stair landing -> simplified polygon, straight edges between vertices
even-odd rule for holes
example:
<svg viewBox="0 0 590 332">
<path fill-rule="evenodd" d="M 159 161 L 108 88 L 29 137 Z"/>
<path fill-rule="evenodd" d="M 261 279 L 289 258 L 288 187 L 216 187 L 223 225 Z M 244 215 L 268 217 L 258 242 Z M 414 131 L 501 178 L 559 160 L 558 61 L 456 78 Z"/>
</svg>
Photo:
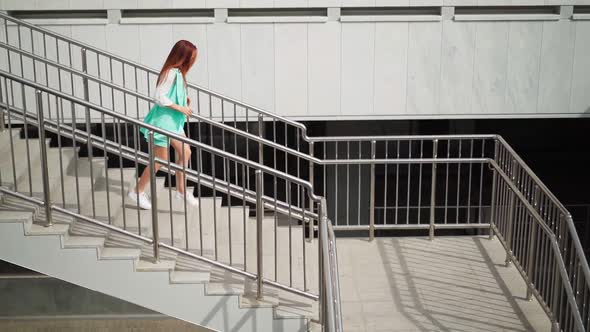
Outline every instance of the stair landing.
<svg viewBox="0 0 590 332">
<path fill-rule="evenodd" d="M 338 238 L 337 243 L 338 248 L 343 319 L 345 330 L 350 332 L 371 331 L 484 331 L 550 331 L 550 322 L 537 300 L 527 301 L 525 283 L 513 265 L 504 266 L 505 252 L 498 239 L 490 240 L 486 237 L 454 237 L 437 237 L 433 242 L 425 238 L 408 237 L 386 238 L 376 238 L 372 243 L 365 239 Z"/>
</svg>

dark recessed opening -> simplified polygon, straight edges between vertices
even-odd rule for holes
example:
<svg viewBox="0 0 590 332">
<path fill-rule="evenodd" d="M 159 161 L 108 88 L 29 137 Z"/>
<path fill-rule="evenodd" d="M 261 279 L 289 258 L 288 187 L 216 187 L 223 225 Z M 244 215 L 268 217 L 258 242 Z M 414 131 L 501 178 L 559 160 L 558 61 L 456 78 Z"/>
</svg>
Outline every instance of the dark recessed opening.
<svg viewBox="0 0 590 332">
<path fill-rule="evenodd" d="M 228 17 L 276 17 L 315 16 L 327 16 L 327 8 L 237 8 L 233 9 L 228 9 Z"/>
<path fill-rule="evenodd" d="M 574 14 L 590 14 L 590 6 L 574 6 L 573 11 Z"/>
<path fill-rule="evenodd" d="M 214 9 L 143 9 L 137 10 L 122 10 L 122 18 L 174 18 L 178 17 L 182 18 L 195 17 L 214 17 Z"/>
<path fill-rule="evenodd" d="M 42 11 L 9 11 L 8 14 L 16 18 L 21 19 L 107 19 L 107 10 L 44 10 Z"/>
<path fill-rule="evenodd" d="M 341 8 L 341 16 L 383 16 L 406 15 L 441 15 L 441 7 L 378 7 L 374 8 L 356 7 L 349 8 Z"/>
<path fill-rule="evenodd" d="M 560 14 L 560 6 L 479 6 L 477 7 L 473 6 L 459 6 L 455 8 L 455 15 L 502 15 L 543 14 Z"/>
</svg>

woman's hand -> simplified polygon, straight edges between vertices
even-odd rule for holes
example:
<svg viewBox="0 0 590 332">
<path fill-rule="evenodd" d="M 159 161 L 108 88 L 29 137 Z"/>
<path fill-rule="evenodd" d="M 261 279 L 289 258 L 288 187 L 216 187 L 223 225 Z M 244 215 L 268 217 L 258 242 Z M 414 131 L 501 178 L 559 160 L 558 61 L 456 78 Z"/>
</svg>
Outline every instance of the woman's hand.
<svg viewBox="0 0 590 332">
<path fill-rule="evenodd" d="M 190 107 L 186 106 L 187 107 L 181 107 L 181 112 L 187 116 L 188 117 L 190 117 L 192 115 L 192 111 Z"/>
</svg>

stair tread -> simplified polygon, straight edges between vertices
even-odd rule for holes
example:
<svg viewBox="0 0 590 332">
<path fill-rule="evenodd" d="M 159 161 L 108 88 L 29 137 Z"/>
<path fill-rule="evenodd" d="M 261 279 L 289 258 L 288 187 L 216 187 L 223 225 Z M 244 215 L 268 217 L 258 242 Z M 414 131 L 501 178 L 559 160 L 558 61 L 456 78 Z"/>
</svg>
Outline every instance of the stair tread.
<svg viewBox="0 0 590 332">
<path fill-rule="evenodd" d="M 210 275 L 209 272 L 203 271 L 180 271 L 176 270 L 171 272 L 170 279 L 171 283 L 205 283 L 209 282 Z"/>
<path fill-rule="evenodd" d="M 136 270 L 139 271 L 145 271 L 143 272 L 152 271 L 166 271 L 173 270 L 175 265 L 175 261 L 173 260 L 161 260 L 158 262 L 154 262 L 143 259 L 140 259 L 136 266 Z"/>
<path fill-rule="evenodd" d="M 25 211 L 18 211 L 7 209 L 6 210 L 6 206 L 2 205 L 1 207 L 0 205 L 0 222 L 29 222 L 33 220 L 33 212 Z"/>
<path fill-rule="evenodd" d="M 83 247 L 101 247 L 104 243 L 105 239 L 100 237 L 84 236 L 74 236 L 70 235 L 64 242 L 64 247 L 74 247 L 78 248 Z"/>
<path fill-rule="evenodd" d="M 50 226 L 46 226 L 37 224 L 32 224 L 26 233 L 29 235 L 63 235 L 67 233 L 70 225 L 64 224 L 54 224 Z"/>
<path fill-rule="evenodd" d="M 141 249 L 126 248 L 105 247 L 101 249 L 100 255 L 100 259 L 136 259 L 140 257 Z"/>
</svg>

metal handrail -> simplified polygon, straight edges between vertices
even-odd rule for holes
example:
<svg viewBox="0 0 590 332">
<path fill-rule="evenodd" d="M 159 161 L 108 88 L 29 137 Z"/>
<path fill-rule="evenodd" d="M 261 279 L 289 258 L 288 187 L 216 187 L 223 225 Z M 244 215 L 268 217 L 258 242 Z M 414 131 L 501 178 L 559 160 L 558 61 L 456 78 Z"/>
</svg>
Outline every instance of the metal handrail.
<svg viewBox="0 0 590 332">
<path fill-rule="evenodd" d="M 0 76 L 4 78 L 4 83 L 9 80 L 35 89 L 37 96 L 37 107 L 38 119 L 29 112 L 23 112 L 21 116 L 25 118 L 29 117 L 29 124 L 37 125 L 40 131 L 51 127 L 52 121 L 43 119 L 42 99 L 41 94 L 46 93 L 54 97 L 59 98 L 72 103 L 100 113 L 123 121 L 127 124 L 133 124 L 139 127 L 147 128 L 150 132 L 151 139 L 154 133 L 159 133 L 183 143 L 201 150 L 209 152 L 213 155 L 227 159 L 256 170 L 262 172 L 298 185 L 307 190 L 307 194 L 312 201 L 321 203 L 321 198 L 313 193 L 313 189 L 310 183 L 288 174 L 278 171 L 274 169 L 240 157 L 186 137 L 165 131 L 137 120 L 92 104 L 88 102 L 25 79 L 13 74 L 0 71 Z M 240 273 L 246 277 L 258 279 L 261 284 L 268 284 L 313 299 L 318 297 L 305 291 L 300 291 L 271 280 L 262 277 L 261 269 L 256 275 L 244 271 L 238 272 L 239 270 L 227 265 L 200 257 L 200 259 L 231 271 Z M 51 211 L 55 210 L 87 221 L 92 219 L 48 203 L 50 200 L 47 196 L 42 202 L 28 196 L 28 201 L 44 206 L 48 214 L 48 225 L 51 221 Z M 147 242 L 152 242 L 154 246 L 155 258 L 158 259 L 160 247 L 171 249 L 192 257 L 197 256 L 179 249 L 162 242 L 158 239 L 157 228 L 157 217 L 153 215 L 154 227 L 154 239 Z M 106 141 L 87 132 L 85 142 L 95 144 L 106 144 Z M 84 135 L 80 135 L 79 130 L 71 127 L 72 137 L 75 141 L 84 142 Z M 153 140 L 150 145 L 149 162 L 153 163 L 156 162 L 164 163 L 167 161 L 154 158 L 152 151 Z M 7 101 L 3 106 L 7 111 L 9 116 L 14 115 L 14 109 Z M 128 158 L 122 150 L 108 149 L 106 151 L 118 153 L 120 156 Z M 257 188 L 257 206 L 260 207 L 262 202 L 260 193 L 261 188 Z M 213 178 L 212 180 L 223 190 L 223 183 Z M 303 211 L 303 214 L 309 218 L 315 215 L 311 212 Z M 10 190 L 2 188 L 2 191 L 11 194 L 16 194 Z M 62 131 L 68 128 L 58 123 L 57 125 Z M 49 187 L 43 189 L 46 196 L 49 194 Z M 48 175 L 43 172 L 44 182 L 47 182 Z M 332 306 L 332 303 L 322 303 L 323 306 Z M 155 174 L 152 169 L 151 173 L 152 181 Z M 225 189 L 229 194 L 231 191 L 229 186 Z M 146 243 L 146 237 L 138 237 Z M 95 224 L 103 226 L 101 222 L 92 222 Z M 111 229 L 115 227 L 105 225 L 104 227 Z M 261 218 L 263 214 L 258 214 L 256 218 Z M 331 284 L 323 287 L 331 288 Z M 272 204 L 265 207 L 273 208 Z M 168 168 L 172 164 L 168 161 Z M 178 171 L 179 165 L 175 165 Z M 260 295 L 262 291 L 260 287 L 259 291 Z M 47 152 L 41 150 L 42 154 Z M 155 193 L 153 186 L 152 193 Z M 63 131 L 62 135 L 66 136 Z M 322 225 L 323 221 L 318 224 Z M 125 234 L 124 230 L 120 231 Z M 329 282 L 333 282 L 330 278 Z"/>
</svg>

